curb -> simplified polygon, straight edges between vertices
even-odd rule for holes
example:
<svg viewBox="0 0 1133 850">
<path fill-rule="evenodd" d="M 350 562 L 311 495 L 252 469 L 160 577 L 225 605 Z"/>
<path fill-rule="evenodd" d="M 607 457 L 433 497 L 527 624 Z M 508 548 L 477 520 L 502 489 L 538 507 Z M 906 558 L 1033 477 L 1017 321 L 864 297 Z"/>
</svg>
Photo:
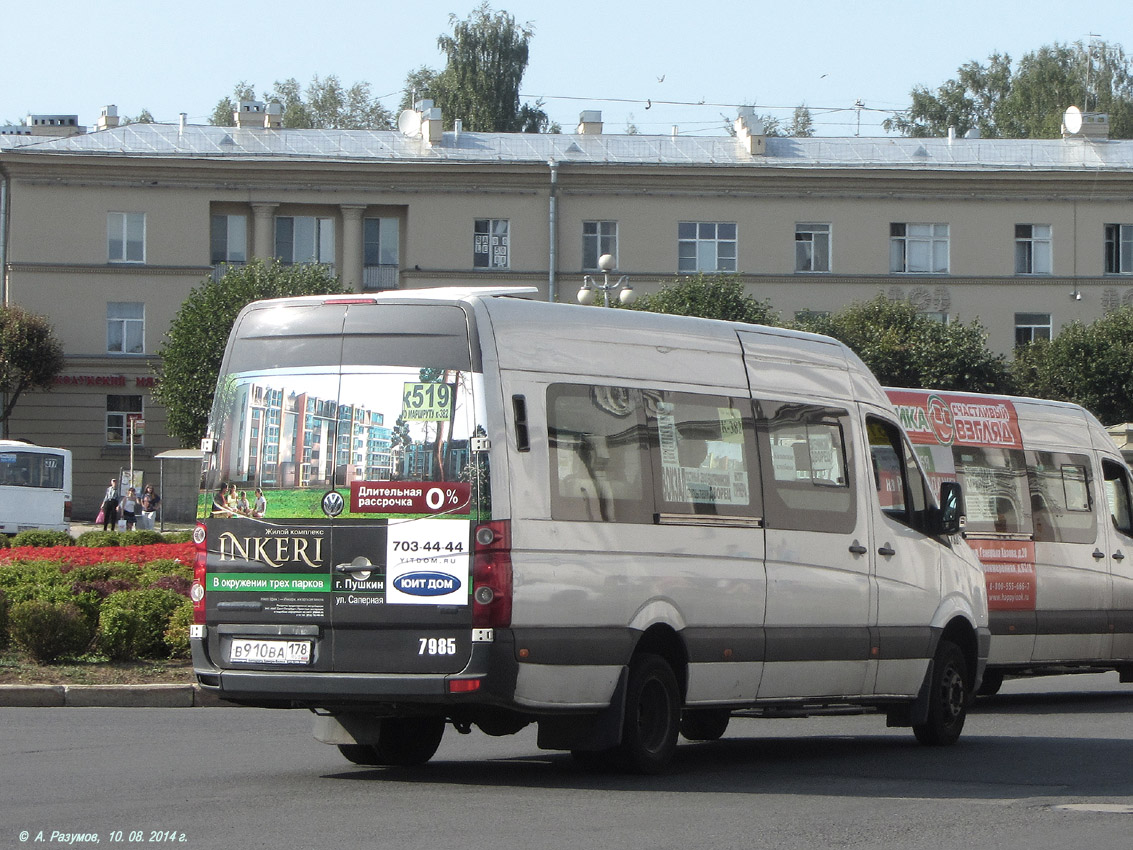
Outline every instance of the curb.
<svg viewBox="0 0 1133 850">
<path fill-rule="evenodd" d="M 194 684 L 173 684 L 143 685 L 36 685 L 0 684 L 0 707 L 113 707 L 156 708 L 234 707 Z"/>
</svg>

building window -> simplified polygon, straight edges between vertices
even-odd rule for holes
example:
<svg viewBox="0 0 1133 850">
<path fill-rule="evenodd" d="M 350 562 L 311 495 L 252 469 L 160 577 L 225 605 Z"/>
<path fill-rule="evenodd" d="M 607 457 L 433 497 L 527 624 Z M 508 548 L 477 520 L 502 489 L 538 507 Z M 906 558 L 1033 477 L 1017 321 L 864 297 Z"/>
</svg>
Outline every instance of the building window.
<svg viewBox="0 0 1133 850">
<path fill-rule="evenodd" d="M 1106 224 L 1105 229 L 1105 274 L 1133 274 L 1133 225 L 1124 224 Z"/>
<path fill-rule="evenodd" d="M 831 270 L 830 244 L 831 225 L 820 223 L 797 223 L 795 227 L 795 272 L 827 272 Z"/>
<path fill-rule="evenodd" d="M 599 271 L 598 258 L 607 253 L 615 259 L 614 268 L 617 268 L 617 221 L 583 221 L 583 250 L 582 261 L 583 269 L 587 271 Z"/>
<path fill-rule="evenodd" d="M 1051 315 L 1046 313 L 1015 313 L 1015 346 L 1023 346 L 1038 340 L 1052 340 L 1052 328 Z"/>
<path fill-rule="evenodd" d="M 399 220 L 395 218 L 366 218 L 363 222 L 364 257 L 363 270 L 363 290 L 397 289 L 398 285 L 399 259 Z"/>
<path fill-rule="evenodd" d="M 891 223 L 890 244 L 890 269 L 891 273 L 926 274 L 946 274 L 949 269 L 949 224 L 937 224 Z"/>
<path fill-rule="evenodd" d="M 144 337 L 145 315 L 144 302 L 107 302 L 107 349 L 108 353 L 144 354 Z"/>
<path fill-rule="evenodd" d="M 474 229 L 474 268 L 509 269 L 509 219 L 476 219 Z"/>
<path fill-rule="evenodd" d="M 737 268 L 737 227 L 735 223 L 723 222 L 680 222 L 678 226 L 678 273 L 715 272 L 734 272 Z"/>
<path fill-rule="evenodd" d="M 141 395 L 107 395 L 106 400 L 106 441 L 108 445 L 128 445 L 129 420 L 133 418 L 142 418 L 143 408 L 143 400 Z M 136 436 L 134 445 L 140 445 L 144 442 L 142 436 Z"/>
<path fill-rule="evenodd" d="M 307 216 L 282 216 L 276 218 L 275 247 L 275 257 L 286 265 L 313 263 L 333 266 L 335 262 L 335 240 L 333 219 Z"/>
<path fill-rule="evenodd" d="M 225 264 L 232 265 L 244 265 L 247 261 L 247 215 L 212 215 L 211 220 L 211 255 L 210 264 L 215 267 Z"/>
<path fill-rule="evenodd" d="M 107 219 L 108 261 L 112 263 L 145 263 L 145 213 L 110 212 Z"/>
<path fill-rule="evenodd" d="M 1052 273 L 1052 245 L 1050 225 L 1028 224 L 1016 224 L 1015 229 L 1015 273 L 1019 275 L 1048 275 Z"/>
</svg>

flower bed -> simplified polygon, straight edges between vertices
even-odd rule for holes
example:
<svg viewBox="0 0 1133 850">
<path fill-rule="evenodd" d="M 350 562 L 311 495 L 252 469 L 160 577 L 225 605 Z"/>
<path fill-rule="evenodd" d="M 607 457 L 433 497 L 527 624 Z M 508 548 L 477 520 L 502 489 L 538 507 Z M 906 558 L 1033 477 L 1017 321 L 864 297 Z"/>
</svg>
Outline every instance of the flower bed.
<svg viewBox="0 0 1133 850">
<path fill-rule="evenodd" d="M 140 546 L 114 546 L 93 548 L 72 546 L 37 547 L 27 546 L 0 550 L 0 564 L 13 564 L 37 561 L 57 561 L 64 573 L 76 567 L 108 563 L 129 563 L 141 566 L 156 560 L 175 560 L 187 565 L 193 563 L 194 551 L 192 543 L 156 544 Z"/>
</svg>

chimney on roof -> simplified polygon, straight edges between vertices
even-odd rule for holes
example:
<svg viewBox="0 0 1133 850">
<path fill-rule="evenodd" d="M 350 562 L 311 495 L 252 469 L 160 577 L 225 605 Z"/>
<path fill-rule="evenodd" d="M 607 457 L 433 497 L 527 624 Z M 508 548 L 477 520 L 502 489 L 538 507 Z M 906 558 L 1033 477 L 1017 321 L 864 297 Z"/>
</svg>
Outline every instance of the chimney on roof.
<svg viewBox="0 0 1133 850">
<path fill-rule="evenodd" d="M 277 130 L 282 128 L 282 105 L 278 102 L 273 102 L 267 105 L 263 123 L 264 129 L 273 129 Z"/>
<path fill-rule="evenodd" d="M 119 126 L 119 118 L 116 105 L 106 105 L 101 110 L 96 127 L 100 131 L 115 128 Z"/>
<path fill-rule="evenodd" d="M 265 119 L 265 103 L 258 101 L 240 101 L 233 115 L 236 127 L 240 128 L 263 127 Z"/>
<path fill-rule="evenodd" d="M 601 135 L 603 132 L 603 125 L 602 114 L 600 110 L 587 110 L 580 113 L 579 123 L 575 133 L 582 135 Z"/>
<path fill-rule="evenodd" d="M 738 116 L 734 123 L 736 138 L 747 153 L 754 156 L 766 154 L 766 131 L 763 121 L 756 116 L 752 107 L 739 107 Z"/>
<path fill-rule="evenodd" d="M 442 109 L 439 107 L 433 107 L 430 102 L 430 107 L 422 110 L 421 124 L 422 136 L 425 141 L 430 145 L 436 144 L 441 142 L 443 138 Z"/>
</svg>

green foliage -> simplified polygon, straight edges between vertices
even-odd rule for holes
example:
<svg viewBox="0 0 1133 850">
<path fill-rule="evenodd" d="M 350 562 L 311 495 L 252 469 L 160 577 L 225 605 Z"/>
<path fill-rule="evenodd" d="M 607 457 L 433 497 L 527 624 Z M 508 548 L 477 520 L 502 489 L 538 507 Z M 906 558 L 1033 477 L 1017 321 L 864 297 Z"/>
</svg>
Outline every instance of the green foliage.
<svg viewBox="0 0 1133 850">
<path fill-rule="evenodd" d="M 90 622 L 77 605 L 67 602 L 57 602 L 38 600 L 29 600 L 13 604 L 9 614 L 9 629 L 12 641 L 27 652 L 39 663 L 48 664 L 61 658 L 81 654 L 89 647 L 93 633 Z"/>
<path fill-rule="evenodd" d="M 134 530 L 123 532 L 116 532 L 119 546 L 132 546 L 157 544 L 165 542 L 162 533 L 147 529 L 134 529 Z"/>
<path fill-rule="evenodd" d="M 978 322 L 943 324 L 920 312 L 908 302 L 892 301 L 881 295 L 871 301 L 851 305 L 827 316 L 814 314 L 796 321 L 796 326 L 803 330 L 829 335 L 845 343 L 862 359 L 883 385 L 977 392 L 1002 392 L 1011 390 L 1011 378 L 1004 358 L 987 350 L 985 331 Z"/>
<path fill-rule="evenodd" d="M 100 548 L 112 546 L 120 546 L 118 532 L 94 530 L 81 533 L 75 542 L 76 546 L 95 548 Z"/>
<path fill-rule="evenodd" d="M 62 531 L 40 530 L 29 530 L 17 534 L 11 541 L 11 546 L 20 547 L 26 546 L 35 547 L 70 546 L 76 543 L 69 533 Z"/>
<path fill-rule="evenodd" d="M 162 535 L 163 543 L 173 544 L 191 542 L 192 538 L 192 531 L 179 531 L 177 532 L 167 532 Z"/>
<path fill-rule="evenodd" d="M 10 606 L 7 595 L 3 590 L 0 590 L 0 650 L 4 650 L 8 648 L 10 644 Z"/>
<path fill-rule="evenodd" d="M 343 286 L 325 267 L 317 265 L 285 265 L 254 260 L 241 267 L 231 267 L 218 282 L 208 278 L 191 292 L 175 316 L 158 352 L 161 362 L 159 383 L 153 394 L 167 408 L 169 433 L 185 446 L 196 445 L 204 435 L 228 335 L 239 311 L 247 304 L 258 299 L 344 292 Z"/>
<path fill-rule="evenodd" d="M 240 101 L 261 100 L 267 102 L 278 102 L 282 108 L 281 123 L 284 128 L 299 129 L 391 129 L 393 125 L 392 115 L 371 92 L 370 83 L 360 81 L 346 88 L 335 74 L 321 78 L 315 75 L 305 88 L 294 78 L 275 82 L 273 89 L 256 99 L 254 86 L 242 81 L 236 85 L 232 97 L 227 97 L 218 102 L 209 120 L 210 124 L 221 126 L 234 126 L 234 113 Z"/>
<path fill-rule="evenodd" d="M 744 284 L 738 276 L 726 274 L 700 274 L 693 276 L 677 278 L 654 293 L 640 298 L 630 306 L 630 309 L 675 315 L 683 315 L 767 325 L 779 325 L 779 317 L 766 302 L 761 302 L 744 294 Z"/>
<path fill-rule="evenodd" d="M 0 399 L 4 399 L 0 411 L 0 424 L 8 419 L 21 395 L 26 391 L 35 389 L 50 391 L 64 364 L 63 348 L 48 320 L 44 317 L 29 313 L 14 305 L 0 306 Z"/>
<path fill-rule="evenodd" d="M 1016 350 L 1013 373 L 1021 393 L 1033 396 L 1076 403 L 1088 409 L 1106 425 L 1133 421 L 1133 308 L 1124 307 L 1107 314 L 1089 325 L 1078 322 L 1065 326 L 1052 341 L 1037 341 Z"/>
<path fill-rule="evenodd" d="M 193 611 L 191 602 L 187 600 L 175 610 L 169 620 L 169 624 L 164 634 L 164 642 L 170 648 L 170 657 L 186 659 L 191 656 L 189 629 L 193 622 Z"/>
<path fill-rule="evenodd" d="M 123 590 L 112 594 L 102 604 L 99 617 L 98 649 L 113 660 L 130 660 L 168 657 L 170 648 L 164 639 L 175 610 L 190 602 L 181 595 L 165 589 Z"/>
<path fill-rule="evenodd" d="M 1077 105 L 1084 110 L 1108 113 L 1111 138 L 1133 138 L 1133 70 L 1120 45 L 1111 45 L 1099 40 L 1088 45 L 1081 43 L 1048 45 L 1026 54 L 1013 70 L 1009 55 L 996 53 L 989 57 L 987 66 L 971 60 L 960 67 L 956 76 L 932 92 L 920 85 L 911 91 L 911 108 L 905 113 L 883 123 L 885 128 L 915 137 L 943 136 L 954 126 L 960 135 L 975 127 L 987 138 L 1059 138 L 1062 114 L 1068 106 Z"/>
<path fill-rule="evenodd" d="M 9 536 L 5 534 L 0 534 L 0 549 L 6 548 L 10 548 L 11 544 Z"/>
<path fill-rule="evenodd" d="M 438 36 L 438 45 L 446 57 L 446 68 L 439 73 L 423 66 L 407 75 L 403 107 L 409 108 L 413 99 L 429 98 L 439 107 L 448 126 L 457 118 L 461 119 L 465 130 L 476 132 L 557 132 L 538 102 L 533 105 L 520 103 L 520 85 L 529 60 L 529 44 L 534 32 L 530 24 L 518 25 L 513 15 L 502 11 L 495 13 L 485 1 L 473 11 L 465 21 L 450 14 L 451 35 Z"/>
</svg>

